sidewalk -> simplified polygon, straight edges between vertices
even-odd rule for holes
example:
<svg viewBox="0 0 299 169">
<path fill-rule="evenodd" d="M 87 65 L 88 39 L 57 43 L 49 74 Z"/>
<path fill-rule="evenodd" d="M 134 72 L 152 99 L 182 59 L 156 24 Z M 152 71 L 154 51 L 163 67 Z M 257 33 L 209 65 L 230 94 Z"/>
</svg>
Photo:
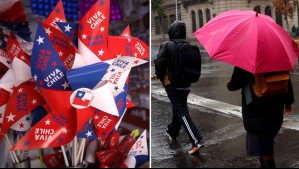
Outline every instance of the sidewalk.
<svg viewBox="0 0 299 169">
<path fill-rule="evenodd" d="M 186 133 L 182 131 L 177 142 L 171 142 L 165 134 L 166 125 L 171 122 L 171 105 L 166 97 L 156 94 L 152 94 L 152 147 L 151 145 L 152 151 L 152 167 L 155 168 L 165 167 L 170 168 L 176 168 L 180 167 L 185 168 L 189 167 L 194 168 L 259 168 L 258 158 L 248 157 L 246 154 L 245 144 L 246 134 L 242 123 L 242 119 L 236 116 L 223 114 L 216 111 L 198 106 L 189 105 L 190 115 L 199 129 L 204 138 L 205 143 L 205 147 L 200 150 L 200 154 L 196 156 L 190 156 L 187 152 L 191 147 Z M 296 130 L 287 129 L 283 128 L 276 139 L 275 155 L 277 163 L 277 167 L 292 168 L 299 168 L 299 146 L 298 142 L 299 138 L 299 132 Z"/>
</svg>

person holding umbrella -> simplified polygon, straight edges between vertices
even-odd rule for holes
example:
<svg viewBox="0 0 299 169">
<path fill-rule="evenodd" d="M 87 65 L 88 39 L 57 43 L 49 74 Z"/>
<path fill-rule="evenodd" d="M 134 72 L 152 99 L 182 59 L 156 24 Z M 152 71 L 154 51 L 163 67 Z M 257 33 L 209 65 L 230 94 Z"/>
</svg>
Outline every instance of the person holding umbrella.
<svg viewBox="0 0 299 169">
<path fill-rule="evenodd" d="M 292 105 L 294 101 L 293 90 L 292 85 L 290 79 L 288 85 L 288 90 L 287 94 L 276 95 L 269 97 L 258 97 L 254 95 L 252 103 L 247 104 L 246 97 L 246 92 L 248 85 L 252 84 L 255 78 L 253 74 L 247 71 L 237 67 L 235 67 L 230 81 L 227 85 L 227 87 L 230 91 L 234 91 L 242 89 L 242 110 L 243 122 L 246 132 L 247 130 L 246 144 L 247 154 L 250 156 L 259 156 L 260 160 L 261 168 L 276 168 L 276 166 L 273 155 L 274 155 L 274 140 L 280 129 L 282 125 L 283 121 L 283 113 L 285 107 L 285 113 L 289 115 L 293 112 L 291 104 Z"/>
<path fill-rule="evenodd" d="M 297 46 L 286 31 L 280 26 L 270 17 L 259 13 L 259 11 L 251 11 L 231 10 L 218 15 L 203 27 L 194 33 L 194 35 L 204 47 L 211 58 L 230 64 L 235 66 L 230 82 L 227 84 L 227 88 L 231 91 L 242 89 L 242 111 L 244 128 L 247 132 L 246 145 L 247 154 L 250 156 L 259 156 L 260 160 L 261 168 L 275 168 L 276 166 L 274 159 L 274 140 L 283 123 L 283 113 L 290 114 L 293 112 L 291 105 L 294 101 L 293 91 L 291 81 L 292 80 L 288 80 L 287 93 L 274 95 L 266 97 L 257 97 L 252 86 L 256 80 L 255 76 L 261 74 L 274 72 L 293 71 L 299 51 Z"/>
</svg>

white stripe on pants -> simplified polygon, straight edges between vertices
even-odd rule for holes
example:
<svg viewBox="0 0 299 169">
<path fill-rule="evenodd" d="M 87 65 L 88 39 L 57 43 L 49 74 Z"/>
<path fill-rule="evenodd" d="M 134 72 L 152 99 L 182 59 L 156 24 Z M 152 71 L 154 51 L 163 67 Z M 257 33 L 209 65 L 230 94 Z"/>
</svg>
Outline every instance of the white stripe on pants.
<svg viewBox="0 0 299 169">
<path fill-rule="evenodd" d="M 198 142 L 198 141 L 195 137 L 187 121 L 185 116 L 182 117 L 185 124 L 189 132 L 189 133 L 194 141 L 196 145 Z"/>
</svg>

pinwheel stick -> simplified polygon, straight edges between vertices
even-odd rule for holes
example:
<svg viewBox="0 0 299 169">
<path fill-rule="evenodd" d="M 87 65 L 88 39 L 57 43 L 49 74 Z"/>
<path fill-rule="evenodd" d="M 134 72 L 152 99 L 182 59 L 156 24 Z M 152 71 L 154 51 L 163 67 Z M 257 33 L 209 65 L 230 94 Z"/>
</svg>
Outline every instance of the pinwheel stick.
<svg viewBox="0 0 299 169">
<path fill-rule="evenodd" d="M 61 146 L 62 151 L 65 163 L 66 167 L 69 167 L 69 163 L 68 160 L 64 146 Z"/>
<path fill-rule="evenodd" d="M 13 163 L 19 163 L 19 161 L 15 152 L 13 151 L 11 152 L 10 152 Z M 9 148 L 13 147 L 12 146 L 12 145 L 7 135 L 8 134 L 5 134 L 5 138 Z"/>
<path fill-rule="evenodd" d="M 74 144 L 73 147 L 73 166 L 76 167 L 77 165 L 77 159 L 78 161 L 77 156 L 77 149 L 78 151 L 77 147 L 78 149 L 77 140 L 77 136 L 75 136 L 73 144 Z"/>
<path fill-rule="evenodd" d="M 83 163 L 84 152 L 85 150 L 86 139 L 83 139 L 83 149 L 81 153 L 80 162 Z"/>
<path fill-rule="evenodd" d="M 40 158 L 40 164 L 41 168 L 46 168 L 44 167 L 43 156 L 42 158 L 43 154 L 41 149 L 38 149 L 38 155 Z"/>
<path fill-rule="evenodd" d="M 84 139 L 82 139 L 79 147 L 78 158 L 77 158 L 81 164 L 83 161 L 84 149 L 86 141 L 85 137 Z"/>
</svg>

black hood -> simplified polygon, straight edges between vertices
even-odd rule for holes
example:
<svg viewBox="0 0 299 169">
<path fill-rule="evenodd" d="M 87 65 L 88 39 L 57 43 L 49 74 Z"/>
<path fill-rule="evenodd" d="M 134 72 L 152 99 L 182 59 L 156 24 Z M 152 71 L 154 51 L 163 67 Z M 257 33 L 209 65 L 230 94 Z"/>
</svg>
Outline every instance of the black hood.
<svg viewBox="0 0 299 169">
<path fill-rule="evenodd" d="M 184 22 L 180 21 L 176 21 L 172 24 L 171 25 L 168 30 L 168 34 L 170 39 L 186 39 L 186 24 Z"/>
</svg>

